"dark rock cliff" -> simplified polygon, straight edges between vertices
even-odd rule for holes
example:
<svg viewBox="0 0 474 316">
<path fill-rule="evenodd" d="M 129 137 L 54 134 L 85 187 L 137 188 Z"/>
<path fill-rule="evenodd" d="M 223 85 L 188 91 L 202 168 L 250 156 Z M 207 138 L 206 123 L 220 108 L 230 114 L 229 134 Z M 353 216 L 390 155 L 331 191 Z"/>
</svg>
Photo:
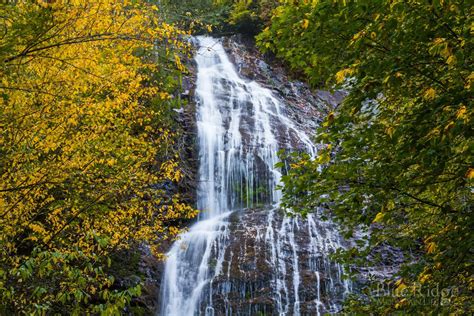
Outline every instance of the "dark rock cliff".
<svg viewBox="0 0 474 316">
<path fill-rule="evenodd" d="M 320 312 L 335 311 L 339 301 L 331 301 L 329 297 L 342 297 L 342 292 L 347 291 L 347 284 L 340 281 L 341 267 L 328 261 L 328 254 L 335 251 L 336 241 L 330 232 L 334 229 L 324 224 L 309 223 L 299 218 L 288 219 L 281 210 L 265 211 L 255 204 L 255 209 L 247 210 L 233 214 L 229 230 L 229 243 L 224 258 L 221 277 L 215 279 L 211 288 L 216 316 L 231 311 L 231 314 L 252 315 L 260 313 L 270 315 L 276 312 L 274 299 L 276 287 L 283 294 L 278 304 L 287 306 L 288 313 L 297 308 L 304 314 L 313 314 Z M 285 106 L 286 115 L 296 123 L 300 129 L 311 135 L 327 113 L 336 107 L 343 100 L 344 92 L 312 91 L 305 83 L 290 80 L 282 66 L 258 52 L 251 40 L 241 36 L 234 36 L 222 39 L 227 52 L 242 77 L 250 81 L 254 80 L 270 90 Z M 194 203 L 196 188 L 197 154 L 195 145 L 196 128 L 194 94 L 196 72 L 194 63 L 191 61 L 187 64 L 191 74 L 183 79 L 183 93 L 179 97 L 189 101 L 182 109 L 177 110 L 177 119 L 183 130 L 183 136 L 180 140 L 181 157 L 187 173 L 184 182 L 178 188 L 182 195 L 187 197 L 190 203 Z M 150 311 L 157 308 L 163 264 L 152 257 L 144 248 L 139 268 L 145 276 L 144 295 L 138 300 Z M 243 136 L 251 132 L 245 130 L 245 121 L 252 118 L 243 118 L 240 130 Z M 280 143 L 297 144 L 299 139 L 279 139 Z M 297 295 L 302 306 L 289 306 Z M 278 276 L 272 275 L 276 265 L 283 269 Z M 297 276 L 299 284 L 295 289 L 291 280 Z M 269 244 L 278 244 L 278 249 L 270 249 Z M 217 268 L 210 262 L 211 270 Z M 201 311 L 205 312 L 206 306 L 202 305 Z M 273 231 L 272 236 L 268 235 L 268 231 Z M 317 244 L 319 248 L 311 244 Z"/>
</svg>

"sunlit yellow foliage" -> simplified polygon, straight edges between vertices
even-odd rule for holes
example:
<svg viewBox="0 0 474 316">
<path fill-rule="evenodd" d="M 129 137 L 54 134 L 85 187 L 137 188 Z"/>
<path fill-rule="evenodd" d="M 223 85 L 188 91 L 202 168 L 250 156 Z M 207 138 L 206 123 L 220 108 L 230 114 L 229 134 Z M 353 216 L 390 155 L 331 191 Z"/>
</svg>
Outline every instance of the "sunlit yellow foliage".
<svg viewBox="0 0 474 316">
<path fill-rule="evenodd" d="M 353 74 L 354 72 L 354 70 L 350 68 L 346 68 L 348 69 L 343 69 L 337 72 L 335 76 L 336 78 L 336 82 L 338 83 L 342 83 L 345 79 L 348 76 Z"/>
<path fill-rule="evenodd" d="M 430 88 L 426 90 L 424 94 L 424 98 L 428 100 L 431 100 L 435 98 L 436 96 L 436 90 L 432 89 L 434 88 Z"/>
<path fill-rule="evenodd" d="M 380 212 L 378 213 L 377 213 L 373 221 L 373 223 L 381 222 L 383 219 L 385 215 L 384 213 Z"/>
<path fill-rule="evenodd" d="M 160 183 L 180 181 L 182 176 L 177 161 L 158 157 L 172 144 L 173 136 L 158 120 L 166 114 L 164 104 L 172 97 L 162 81 L 165 75 L 184 70 L 178 52 L 186 50 L 186 43 L 180 39 L 184 33 L 157 19 L 155 12 L 159 8 L 134 1 L 104 1 L 22 1 L 0 6 L 2 37 L 0 46 L 0 244 L 0 313 L 43 313 L 52 311 L 69 314 L 74 310 L 113 314 L 119 312 L 140 289 L 135 288 L 124 294 L 110 290 L 113 280 L 104 270 L 110 261 L 107 257 L 111 251 L 128 247 L 130 243 L 144 241 L 157 245 L 161 239 L 175 236 L 180 231 L 175 227 L 168 229 L 168 222 L 194 216 L 195 212 L 176 197 L 171 198 L 160 187 Z M 166 52 L 158 56 L 157 49 Z"/>
</svg>

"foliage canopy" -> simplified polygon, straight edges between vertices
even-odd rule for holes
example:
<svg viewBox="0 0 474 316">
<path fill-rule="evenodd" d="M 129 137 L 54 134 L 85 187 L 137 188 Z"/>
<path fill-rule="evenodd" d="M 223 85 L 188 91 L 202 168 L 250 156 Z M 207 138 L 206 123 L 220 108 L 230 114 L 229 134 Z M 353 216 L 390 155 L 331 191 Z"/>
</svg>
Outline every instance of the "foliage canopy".
<svg viewBox="0 0 474 316">
<path fill-rule="evenodd" d="M 147 242 L 156 246 L 163 240 L 177 235 L 179 219 L 193 217 L 196 212 L 165 190 L 165 184 L 180 181 L 182 175 L 173 152 L 174 137 L 170 123 L 170 111 L 176 102 L 170 95 L 178 85 L 179 74 L 184 70 L 177 50 L 187 51 L 187 45 L 180 39 L 185 33 L 157 18 L 158 7 L 135 1 L 38 1 L 14 2 L 0 5 L 0 78 L 0 314 L 90 313 L 117 314 L 141 291 L 139 285 L 123 290 L 114 289 L 114 278 L 109 272 L 111 253 L 139 242 Z"/>
<path fill-rule="evenodd" d="M 349 264 L 364 265 L 368 254 L 381 245 L 395 246 L 403 251 L 404 262 L 398 274 L 386 282 L 404 295 L 384 296 L 362 295 L 349 302 L 348 311 L 366 313 L 472 312 L 473 270 L 472 262 L 474 239 L 472 232 L 474 221 L 472 214 L 474 185 L 472 109 L 473 73 L 473 9 L 468 1 L 413 1 L 409 0 L 377 1 L 294 1 L 283 1 L 273 13 L 270 25 L 258 37 L 259 46 L 264 50 L 273 52 L 292 68 L 301 72 L 312 85 L 346 89 L 349 94 L 341 106 L 329 114 L 318 132 L 317 140 L 328 145 L 313 162 L 307 156 L 293 157 L 297 162 L 284 180 L 285 204 L 305 213 L 324 203 L 329 203 L 332 214 L 345 227 L 348 237 L 357 230 L 371 231 L 367 241 L 341 254 L 340 258 Z M 445 289 L 450 294 L 444 297 L 437 296 L 427 303 L 424 293 L 433 288 Z"/>
</svg>

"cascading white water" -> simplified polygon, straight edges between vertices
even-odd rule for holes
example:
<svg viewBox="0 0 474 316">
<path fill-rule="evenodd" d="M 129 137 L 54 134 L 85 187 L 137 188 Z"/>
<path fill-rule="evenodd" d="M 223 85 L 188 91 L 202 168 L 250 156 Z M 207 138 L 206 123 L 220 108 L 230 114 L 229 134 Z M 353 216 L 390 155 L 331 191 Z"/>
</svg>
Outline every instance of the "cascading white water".
<svg viewBox="0 0 474 316">
<path fill-rule="evenodd" d="M 306 221 L 298 217 L 277 217 L 281 193 L 278 189 L 282 172 L 274 166 L 278 161 L 278 149 L 298 146 L 314 156 L 316 152 L 308 136 L 299 130 L 285 114 L 280 101 L 267 89 L 255 82 L 245 80 L 239 76 L 219 40 L 207 37 L 197 38 L 199 48 L 196 59 L 198 69 L 196 87 L 198 141 L 199 145 L 199 185 L 197 189 L 197 207 L 202 211 L 197 222 L 169 250 L 162 283 L 160 315 L 230 314 L 251 315 L 257 310 L 251 308 L 238 310 L 230 303 L 232 291 L 240 292 L 239 297 L 248 297 L 254 295 L 247 290 L 236 289 L 237 285 L 229 281 L 232 277 L 231 268 L 237 254 L 232 249 L 228 249 L 232 239 L 230 214 L 256 207 L 267 209 L 265 232 L 255 236 L 255 248 L 259 242 L 265 245 L 265 252 L 260 254 L 272 271 L 272 313 L 297 315 L 301 313 L 301 303 L 300 294 L 302 285 L 300 251 L 297 236 L 302 232 L 309 233 L 309 265 L 319 280 L 313 285 L 317 288 L 318 297 L 313 300 L 317 311 L 336 311 L 337 306 L 324 306 L 321 296 L 320 270 L 324 265 L 328 284 L 334 286 L 335 282 L 350 286 L 341 280 L 340 267 L 333 268 L 326 255 L 339 247 L 337 235 L 332 233 L 333 229 L 324 229 L 324 237 L 319 231 L 322 226 L 318 226 L 311 215 Z M 321 262 L 316 259 L 323 255 L 325 259 Z M 296 139 L 297 144 L 292 144 L 291 139 Z M 219 303 L 215 303 L 215 297 L 219 297 Z M 221 307 L 217 313 L 216 305 Z"/>
</svg>

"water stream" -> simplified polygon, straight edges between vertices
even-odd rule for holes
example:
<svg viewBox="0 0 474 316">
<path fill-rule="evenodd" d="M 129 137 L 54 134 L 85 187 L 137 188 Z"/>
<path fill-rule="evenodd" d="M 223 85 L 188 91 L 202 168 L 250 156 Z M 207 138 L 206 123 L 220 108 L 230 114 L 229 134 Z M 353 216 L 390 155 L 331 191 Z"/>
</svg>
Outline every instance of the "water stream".
<svg viewBox="0 0 474 316">
<path fill-rule="evenodd" d="M 329 222 L 320 222 L 313 213 L 306 218 L 285 216 L 279 208 L 281 193 L 279 189 L 281 171 L 274 165 L 279 161 L 277 151 L 283 148 L 297 148 L 315 156 L 316 151 L 308 136 L 303 132 L 287 117 L 282 102 L 267 89 L 255 82 L 240 77 L 219 40 L 200 36 L 197 40 L 199 48 L 195 58 L 198 68 L 196 85 L 197 123 L 199 154 L 199 185 L 197 189 L 197 207 L 202 211 L 197 222 L 174 244 L 168 254 L 162 285 L 160 315 L 233 315 L 276 314 L 285 315 L 316 314 L 337 312 L 340 300 L 344 294 L 350 291 L 350 284 L 342 279 L 342 268 L 328 260 L 328 254 L 341 246 L 341 241 L 333 225 Z"/>
</svg>

